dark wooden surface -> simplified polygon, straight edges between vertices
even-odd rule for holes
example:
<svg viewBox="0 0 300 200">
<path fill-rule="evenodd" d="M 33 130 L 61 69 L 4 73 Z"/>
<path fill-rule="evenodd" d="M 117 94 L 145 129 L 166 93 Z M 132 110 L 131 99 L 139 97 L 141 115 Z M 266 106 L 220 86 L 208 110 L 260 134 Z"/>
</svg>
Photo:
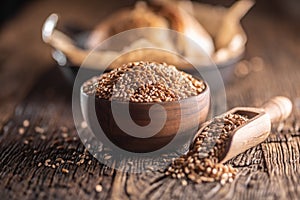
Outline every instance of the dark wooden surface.
<svg viewBox="0 0 300 200">
<path fill-rule="evenodd" d="M 263 58 L 263 63 L 260 69 L 252 68 L 249 74 L 243 77 L 235 77 L 230 83 L 226 84 L 226 90 L 229 108 L 236 106 L 258 106 L 266 100 L 275 95 L 284 95 L 290 97 L 294 104 L 292 116 L 284 122 L 273 126 L 272 132 L 267 141 L 234 158 L 231 162 L 239 171 L 237 178 L 233 182 L 222 187 L 217 183 L 212 183 L 195 185 L 190 183 L 186 186 L 182 186 L 179 181 L 166 177 L 159 171 L 149 169 L 139 174 L 124 173 L 119 171 L 115 171 L 101 164 L 94 159 L 90 163 L 86 162 L 78 166 L 66 163 L 55 169 L 43 165 L 38 167 L 39 162 L 44 163 L 47 158 L 54 160 L 59 157 L 67 160 L 84 152 L 84 147 L 76 134 L 72 117 L 71 102 L 71 94 L 72 88 L 68 86 L 50 56 L 50 49 L 41 42 L 40 31 L 43 20 L 53 11 L 60 12 L 63 17 L 62 21 L 71 21 L 84 24 L 88 27 L 92 27 L 101 17 L 113 9 L 108 5 L 104 6 L 101 1 L 90 3 L 63 1 L 35 1 L 25 7 L 17 16 L 5 23 L 0 32 L 0 168 L 0 199 L 100 199 L 104 198 L 119 199 L 194 199 L 198 198 L 215 199 L 225 198 L 230 199 L 300 199 L 300 128 L 300 71 L 299 67 L 300 59 L 300 40 L 299 36 L 300 28 L 298 21 L 267 13 L 262 9 L 254 8 L 250 14 L 242 21 L 249 38 L 246 55 L 248 61 L 257 56 Z M 25 119 L 29 119 L 30 125 L 22 136 L 18 131 Z M 68 126 L 68 140 L 62 136 L 61 126 Z M 97 193 L 94 187 L 98 184 L 102 185 L 102 191 Z M 37 126 L 44 129 L 43 135 L 35 130 Z M 67 168 L 69 173 L 62 173 L 61 168 Z M 143 164 L 142 160 L 134 164 Z"/>
</svg>

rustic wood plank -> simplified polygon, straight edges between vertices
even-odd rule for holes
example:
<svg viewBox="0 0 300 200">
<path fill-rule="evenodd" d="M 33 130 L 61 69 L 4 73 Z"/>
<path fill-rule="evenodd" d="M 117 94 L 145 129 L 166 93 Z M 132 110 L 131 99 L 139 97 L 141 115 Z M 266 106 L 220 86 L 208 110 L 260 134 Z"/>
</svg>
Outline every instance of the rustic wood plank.
<svg viewBox="0 0 300 200">
<path fill-rule="evenodd" d="M 300 30 L 300 26 L 283 18 L 274 18 L 253 12 L 243 21 L 249 36 L 246 58 L 250 59 L 255 56 L 263 57 L 264 63 L 262 71 L 250 72 L 246 77 L 236 78 L 226 86 L 228 101 L 228 107 L 253 105 L 258 106 L 270 97 L 281 94 L 290 97 L 294 103 L 293 115 L 287 121 L 275 125 L 270 136 L 266 142 L 245 152 L 229 162 L 240 170 L 238 175 L 234 182 L 221 187 L 219 183 L 212 183 L 195 185 L 191 183 L 184 187 L 176 180 L 164 176 L 162 171 L 148 169 L 144 172 L 139 174 L 116 171 L 105 166 L 92 157 L 90 164 L 88 159 L 80 166 L 66 162 L 55 168 L 44 166 L 45 161 L 50 158 L 52 162 L 58 158 L 80 161 L 79 155 L 84 154 L 84 147 L 77 135 L 72 118 L 71 107 L 71 87 L 68 87 L 56 68 L 49 70 L 53 64 L 49 56 L 49 49 L 41 43 L 38 34 L 42 22 L 49 12 L 55 10 L 63 12 L 67 6 L 70 10 L 64 17 L 71 19 L 75 16 L 71 13 L 81 12 L 88 17 L 83 18 L 79 15 L 75 18 L 84 23 L 84 19 L 94 18 L 86 24 L 91 25 L 96 22 L 95 14 L 98 8 L 91 3 L 88 8 L 82 12 L 80 4 L 57 1 L 42 1 L 29 5 L 23 12 L 3 29 L 0 34 L 0 48 L 4 55 L 1 59 L 0 87 L 1 91 L 0 124 L 0 199 L 76 199 L 102 199 L 106 198 L 115 199 L 221 199 L 299 199 L 300 193 L 299 181 L 300 111 L 300 97 L 299 82 L 300 72 L 298 68 L 300 47 L 300 40 L 297 34 Z M 17 38 L 25 35 L 29 38 L 19 48 L 25 48 L 31 44 L 37 53 L 33 57 L 30 52 L 24 52 L 19 50 Z M 15 26 L 21 26 L 26 20 L 35 18 L 36 15 L 41 16 L 36 23 L 28 24 L 28 29 L 15 33 Z M 164 160 L 158 157 L 158 160 L 139 160 L 131 163 L 137 166 L 150 165 L 156 166 Z M 18 130 L 25 119 L 29 119 L 31 123 L 23 135 L 19 134 Z M 63 136 L 61 126 L 68 126 L 68 142 Z M 94 187 L 98 184 L 102 184 L 102 191 L 97 193 Z M 36 126 L 43 128 L 45 133 L 36 133 Z M 47 8 L 36 13 L 31 11 L 41 7 Z M 70 173 L 63 173 L 62 168 L 68 169 Z M 90 8 L 95 12 L 86 12 Z M 38 81 L 37 78 L 42 74 L 44 74 Z M 33 84 L 35 86 L 28 95 Z M 41 161 L 42 165 L 38 166 Z"/>
</svg>

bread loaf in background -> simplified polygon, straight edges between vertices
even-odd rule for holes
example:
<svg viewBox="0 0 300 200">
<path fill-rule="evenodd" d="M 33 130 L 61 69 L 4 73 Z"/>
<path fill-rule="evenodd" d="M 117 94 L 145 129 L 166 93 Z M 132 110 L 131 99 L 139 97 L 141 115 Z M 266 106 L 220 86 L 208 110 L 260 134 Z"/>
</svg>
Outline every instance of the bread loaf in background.
<svg viewBox="0 0 300 200">
<path fill-rule="evenodd" d="M 197 20 L 189 13 L 183 9 L 177 4 L 172 3 L 172 1 L 155 0 L 148 3 L 144 2 L 138 2 L 132 7 L 121 9 L 113 13 L 98 24 L 92 32 L 86 44 L 89 49 L 94 48 L 104 40 L 114 35 L 127 30 L 149 27 L 164 29 L 167 31 L 160 31 L 156 34 L 151 31 L 150 32 L 144 31 L 142 35 L 136 35 L 136 37 L 128 38 L 129 40 L 133 38 L 137 40 L 141 38 L 145 39 L 155 47 L 175 52 L 185 57 L 197 57 L 198 61 L 207 60 L 214 52 L 214 46 L 212 38 Z M 176 38 L 169 36 L 171 35 L 176 35 Z M 141 45 L 140 48 L 149 47 Z M 180 34 L 175 34 L 174 31 L 178 32 Z M 139 43 L 143 45 L 147 43 Z M 168 31 L 166 30 L 174 30 L 172 31 Z"/>
</svg>

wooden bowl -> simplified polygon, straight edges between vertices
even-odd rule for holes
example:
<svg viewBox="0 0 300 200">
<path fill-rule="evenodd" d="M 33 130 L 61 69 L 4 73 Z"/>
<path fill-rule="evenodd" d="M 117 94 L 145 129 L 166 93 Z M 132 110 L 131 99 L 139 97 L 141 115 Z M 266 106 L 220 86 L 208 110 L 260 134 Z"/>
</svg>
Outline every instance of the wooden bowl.
<svg viewBox="0 0 300 200">
<path fill-rule="evenodd" d="M 140 126 L 145 126 L 152 122 L 149 116 L 149 108 L 156 118 L 152 120 L 155 121 L 164 120 L 162 116 L 166 113 L 166 121 L 161 130 L 154 135 L 146 138 L 136 137 L 126 133 L 118 127 L 112 113 L 112 101 L 98 98 L 92 95 L 88 95 L 81 90 L 81 109 L 88 126 L 94 134 L 103 144 L 114 148 L 114 145 L 127 151 L 136 152 L 150 152 L 161 149 L 171 142 L 177 145 L 168 145 L 171 147 L 179 148 L 179 145 L 186 144 L 197 131 L 201 123 L 203 123 L 206 119 L 209 111 L 210 103 L 210 91 L 208 86 L 205 82 L 206 88 L 201 94 L 177 101 L 170 102 L 148 103 L 123 102 L 119 101 L 113 101 L 115 107 L 114 112 L 123 123 L 129 124 L 133 122 Z M 122 117 L 124 114 L 122 110 L 128 108 L 129 103 L 129 111 L 131 118 L 126 117 Z M 151 107 L 157 104 L 163 107 L 165 111 L 162 109 L 155 109 L 158 107 Z M 141 131 L 141 136 L 144 134 Z"/>
</svg>

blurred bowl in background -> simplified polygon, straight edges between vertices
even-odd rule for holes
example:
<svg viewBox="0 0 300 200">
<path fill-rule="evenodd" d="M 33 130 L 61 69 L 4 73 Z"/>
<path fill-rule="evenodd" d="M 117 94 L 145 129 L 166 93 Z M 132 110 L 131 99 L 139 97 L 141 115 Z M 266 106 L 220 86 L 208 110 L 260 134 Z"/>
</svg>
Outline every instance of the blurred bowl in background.
<svg viewBox="0 0 300 200">
<path fill-rule="evenodd" d="M 199 62 L 196 67 L 204 73 L 213 74 L 218 70 L 220 73 L 225 83 L 229 82 L 233 77 L 235 65 L 243 58 L 247 37 L 240 23 L 240 20 L 252 6 L 254 2 L 247 0 L 241 2 L 244 3 L 235 3 L 232 7 L 228 8 L 203 4 L 195 2 L 188 2 L 187 5 L 185 0 L 180 6 L 193 16 L 204 28 L 210 35 L 215 42 L 216 50 L 211 56 L 211 62 Z M 75 79 L 80 66 L 73 63 L 68 58 L 65 53 L 58 49 L 54 49 L 52 56 L 57 62 L 61 70 L 70 83 L 73 83 Z M 81 49 L 85 49 L 91 32 L 80 28 L 80 26 L 73 28 L 65 24 L 63 29 L 68 33 L 70 38 L 72 39 L 75 46 Z M 189 73 L 197 77 L 198 72 L 195 68 L 185 66 L 180 69 Z M 94 69 L 82 68 L 83 72 L 92 73 L 101 73 L 102 71 L 98 71 Z M 220 39 L 227 40 L 226 45 L 221 46 L 217 44 Z M 197 61 L 197 57 L 193 58 Z M 222 38 L 223 34 L 225 38 Z"/>
<path fill-rule="evenodd" d="M 77 75 L 78 70 L 79 72 L 79 66 L 75 65 L 71 62 L 70 62 L 65 54 L 59 50 L 55 49 L 54 49 L 52 53 L 52 57 L 57 63 L 59 67 L 59 68 L 70 84 L 74 84 L 73 83 Z M 239 53 L 225 61 L 220 62 L 216 64 L 217 68 L 219 71 L 225 83 L 229 82 L 233 77 L 234 75 L 234 70 L 237 63 L 243 58 L 244 54 L 244 50 Z M 76 33 L 73 38 L 74 38 L 74 42 L 75 40 L 79 46 L 84 43 L 84 42 L 87 38 L 88 32 L 84 31 L 80 33 Z M 212 73 L 210 74 L 216 73 L 216 66 L 205 65 L 203 66 L 198 66 L 201 70 L 201 72 L 208 73 Z M 99 74 L 103 72 L 99 70 L 87 68 L 81 68 L 80 70 L 82 70 L 83 74 Z M 197 70 L 194 68 L 183 68 L 185 69 L 180 69 L 195 76 L 199 74 Z M 73 30 L 69 30 L 70 33 Z"/>
</svg>

